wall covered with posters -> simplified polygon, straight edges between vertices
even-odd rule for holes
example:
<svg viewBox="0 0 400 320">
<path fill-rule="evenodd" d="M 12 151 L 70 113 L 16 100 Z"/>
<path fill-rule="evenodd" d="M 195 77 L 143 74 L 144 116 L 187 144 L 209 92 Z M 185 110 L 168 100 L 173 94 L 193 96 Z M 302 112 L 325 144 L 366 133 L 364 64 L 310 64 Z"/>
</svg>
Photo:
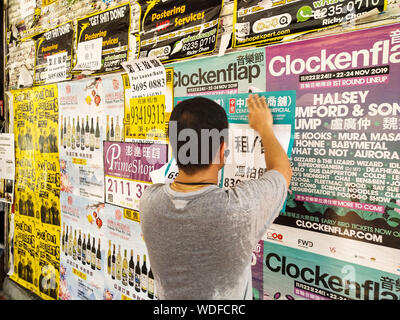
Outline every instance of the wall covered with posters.
<svg viewBox="0 0 400 320">
<path fill-rule="evenodd" d="M 231 130 L 229 148 L 231 152 L 221 176 L 220 187 L 230 187 L 242 180 L 259 177 L 265 168 L 259 136 L 243 135 L 237 126 L 242 126 L 239 116 L 246 117 L 245 99 L 250 91 L 265 94 L 275 120 L 275 134 L 290 156 L 294 173 L 286 204 L 286 209 L 276 220 L 256 250 L 255 257 L 260 256 L 259 260 L 254 259 L 254 297 L 274 300 L 274 294 L 269 287 L 275 268 L 269 268 L 264 253 L 273 244 L 279 253 L 279 245 L 291 247 L 291 256 L 307 250 L 309 262 L 320 261 L 318 254 L 356 264 L 382 271 L 382 277 L 376 270 L 374 281 L 380 286 L 381 278 L 389 278 L 399 285 L 400 193 L 397 185 L 399 176 L 399 104 L 397 95 L 398 79 L 399 24 L 347 34 L 272 46 L 214 57 L 174 64 L 176 102 L 193 95 L 208 96 L 221 104 L 227 112 Z M 313 290 L 295 286 L 290 272 L 282 271 L 282 276 L 288 284 L 287 293 L 293 299 L 312 298 L 307 294 Z M 333 299 L 332 288 L 325 287 L 325 298 Z M 286 123 L 282 115 L 290 116 L 291 112 L 296 121 Z M 313 278 L 313 274 L 301 282 L 306 286 Z M 399 297 L 394 286 L 389 296 Z M 363 299 L 358 294 L 346 297 L 352 299 Z M 294 130 L 294 141 L 289 138 Z"/>
<path fill-rule="evenodd" d="M 294 173 L 284 209 L 253 252 L 253 299 L 357 299 L 400 299 L 400 166 L 400 134 L 398 88 L 400 81 L 400 1 L 340 1 L 334 4 L 326 1 L 211 1 L 204 7 L 196 1 L 97 1 L 85 2 L 69 0 L 19 2 L 8 0 L 7 88 L 10 92 L 8 104 L 15 141 L 15 173 L 14 202 L 10 210 L 9 250 L 10 254 L 9 273 L 11 279 L 45 299 L 157 299 L 157 292 L 145 244 L 141 235 L 138 203 L 145 188 L 156 181 L 172 181 L 177 172 L 165 134 L 170 113 L 175 104 L 192 96 L 205 96 L 213 99 L 226 110 L 231 131 L 227 163 L 220 176 L 220 188 L 229 188 L 244 180 L 258 178 L 265 172 L 264 147 L 260 138 L 247 124 L 246 98 L 253 91 L 266 97 L 274 118 L 274 131 L 291 160 Z"/>
</svg>

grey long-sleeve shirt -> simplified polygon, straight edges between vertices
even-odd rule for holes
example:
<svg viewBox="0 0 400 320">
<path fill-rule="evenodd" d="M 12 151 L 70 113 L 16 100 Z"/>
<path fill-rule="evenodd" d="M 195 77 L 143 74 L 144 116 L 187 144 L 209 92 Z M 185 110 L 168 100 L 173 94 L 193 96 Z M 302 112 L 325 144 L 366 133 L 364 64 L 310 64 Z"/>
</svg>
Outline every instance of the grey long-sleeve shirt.
<svg viewBox="0 0 400 320">
<path fill-rule="evenodd" d="M 141 226 L 155 280 L 158 293 L 160 299 L 198 299 L 202 300 L 221 299 L 252 299 L 251 272 L 251 264 L 252 250 L 278 215 L 285 201 L 287 190 L 285 179 L 278 171 L 270 170 L 259 179 L 240 182 L 238 185 L 228 190 L 224 190 L 214 185 L 192 192 L 177 192 L 171 189 L 170 185 L 154 184 L 146 189 L 140 202 L 140 212 Z"/>
</svg>

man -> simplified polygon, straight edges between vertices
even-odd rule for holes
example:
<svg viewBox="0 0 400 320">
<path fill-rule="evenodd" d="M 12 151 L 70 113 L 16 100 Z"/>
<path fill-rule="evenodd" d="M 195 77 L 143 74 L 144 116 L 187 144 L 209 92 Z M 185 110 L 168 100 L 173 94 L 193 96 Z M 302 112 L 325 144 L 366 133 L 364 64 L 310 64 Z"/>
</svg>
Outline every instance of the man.
<svg viewBox="0 0 400 320">
<path fill-rule="evenodd" d="M 252 94 L 247 101 L 249 112 L 249 125 L 260 134 L 265 150 L 265 159 L 268 170 L 260 179 L 241 182 L 234 187 L 225 191 L 217 186 L 219 170 L 223 167 L 227 137 L 222 134 L 218 136 L 217 148 L 209 147 L 205 150 L 201 147 L 210 143 L 210 138 L 201 139 L 201 131 L 206 129 L 221 132 L 227 129 L 228 124 L 225 112 L 220 106 L 211 100 L 203 98 L 190 99 L 177 104 L 170 117 L 169 137 L 180 173 L 171 185 L 155 184 L 147 188 L 142 197 L 140 204 L 141 226 L 155 280 L 155 284 L 160 299 L 252 299 L 251 268 L 252 250 L 278 215 L 284 203 L 292 174 L 288 157 L 276 138 L 272 129 L 272 116 L 264 98 Z M 180 141 L 179 137 L 186 136 L 192 137 L 191 131 L 195 131 L 200 140 L 193 143 L 197 147 L 189 148 L 190 141 Z M 199 161 L 205 155 L 209 157 L 208 165 Z M 176 127 L 177 133 L 172 132 Z"/>
</svg>

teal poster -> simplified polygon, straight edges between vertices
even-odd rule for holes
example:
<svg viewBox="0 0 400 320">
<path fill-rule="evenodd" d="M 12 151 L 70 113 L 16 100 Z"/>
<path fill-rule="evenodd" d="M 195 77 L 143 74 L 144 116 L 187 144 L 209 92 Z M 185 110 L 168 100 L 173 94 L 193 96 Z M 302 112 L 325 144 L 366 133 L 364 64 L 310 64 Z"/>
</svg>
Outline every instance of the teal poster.
<svg viewBox="0 0 400 320">
<path fill-rule="evenodd" d="M 260 92 L 265 91 L 266 71 L 265 49 L 255 49 L 228 54 L 221 57 L 217 56 L 210 57 L 192 60 L 178 63 L 168 64 L 167 67 L 173 67 L 174 77 L 174 94 L 176 97 L 191 96 L 197 96 L 223 94 L 231 94 L 251 92 Z"/>
<path fill-rule="evenodd" d="M 394 274 L 320 255 L 270 242 L 265 241 L 260 247 L 263 251 L 262 256 L 258 255 L 257 263 L 253 267 L 253 274 L 257 264 L 257 270 L 262 270 L 262 279 L 263 287 L 255 286 L 253 281 L 253 295 L 257 298 L 267 300 L 400 300 L 400 277 Z"/>
<path fill-rule="evenodd" d="M 213 100 L 225 109 L 228 118 L 229 126 L 229 139 L 227 148 L 230 152 L 225 161 L 225 165 L 222 171 L 220 183 L 220 187 L 229 188 L 244 180 L 259 178 L 264 174 L 266 168 L 264 156 L 264 146 L 259 135 L 248 124 L 248 118 L 247 99 L 250 93 L 240 93 L 238 94 L 208 95 L 201 95 Z M 265 92 L 258 92 L 258 95 L 265 97 L 267 101 L 279 101 L 270 107 L 274 121 L 273 129 L 280 143 L 289 156 L 291 155 L 295 131 L 294 130 L 296 99 L 296 91 L 292 90 L 287 91 Z M 176 104 L 192 97 L 175 97 L 175 104 Z"/>
</svg>

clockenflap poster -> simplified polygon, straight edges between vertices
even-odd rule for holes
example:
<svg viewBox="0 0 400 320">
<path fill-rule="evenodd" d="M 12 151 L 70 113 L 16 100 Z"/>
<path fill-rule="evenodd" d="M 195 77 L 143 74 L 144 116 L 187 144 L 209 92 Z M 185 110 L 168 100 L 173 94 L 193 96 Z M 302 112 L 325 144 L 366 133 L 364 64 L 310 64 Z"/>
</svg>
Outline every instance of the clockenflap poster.
<svg viewBox="0 0 400 320">
<path fill-rule="evenodd" d="M 399 86 L 400 80 L 400 23 L 310 39 L 262 46 L 268 42 L 255 43 L 260 47 L 242 48 L 219 56 L 217 51 L 224 1 L 213 1 L 209 8 L 181 1 L 174 6 L 169 2 L 140 1 L 141 10 L 129 2 L 81 16 L 71 22 L 47 30 L 59 30 L 39 36 L 41 52 L 37 52 L 36 86 L 11 90 L 16 164 L 15 192 L 9 237 L 10 278 L 44 299 L 77 300 L 157 300 L 158 296 L 150 261 L 140 228 L 139 200 L 144 190 L 154 182 L 151 172 L 162 171 L 162 179 L 170 182 L 176 168 L 165 133 L 172 107 L 181 101 L 193 96 L 208 97 L 220 104 L 227 112 L 231 133 L 229 143 L 230 161 L 220 173 L 220 188 L 231 188 L 241 181 L 260 178 L 265 173 L 264 146 L 258 134 L 248 127 L 246 98 L 253 92 L 265 96 L 274 116 L 274 132 L 290 158 L 293 176 L 283 210 L 253 251 L 252 268 L 253 300 L 400 300 L 400 116 Z M 261 24 L 243 1 L 234 1 L 236 32 L 230 47 L 254 45 L 248 25 Z M 88 42 L 104 37 L 99 61 L 80 51 L 80 62 L 100 66 L 98 70 L 70 70 L 77 57 L 77 45 L 85 47 L 85 34 Z M 321 22 L 305 19 L 306 9 L 302 8 L 303 15 L 296 24 L 307 22 L 309 27 L 296 25 L 295 15 L 287 15 L 293 33 L 311 28 L 321 28 Z M 119 64 L 123 62 L 136 63 L 141 73 L 135 86 Z M 168 17 L 187 27 L 187 34 L 178 32 L 179 28 L 159 24 Z M 373 6 L 359 8 L 357 15 L 374 8 L 382 12 L 386 7 L 386 1 L 373 1 Z M 152 97 L 136 90 L 160 84 Z M 58 82 L 47 84 L 50 70 Z M 197 54 L 210 52 L 214 55 L 192 58 Z M 127 30 L 138 24 L 137 34 Z M 297 1 L 289 8 L 300 10 Z M 151 42 L 156 33 L 160 44 Z M 153 28 L 142 28 L 148 22 Z M 206 46 L 202 53 L 200 41 Z"/>
</svg>

